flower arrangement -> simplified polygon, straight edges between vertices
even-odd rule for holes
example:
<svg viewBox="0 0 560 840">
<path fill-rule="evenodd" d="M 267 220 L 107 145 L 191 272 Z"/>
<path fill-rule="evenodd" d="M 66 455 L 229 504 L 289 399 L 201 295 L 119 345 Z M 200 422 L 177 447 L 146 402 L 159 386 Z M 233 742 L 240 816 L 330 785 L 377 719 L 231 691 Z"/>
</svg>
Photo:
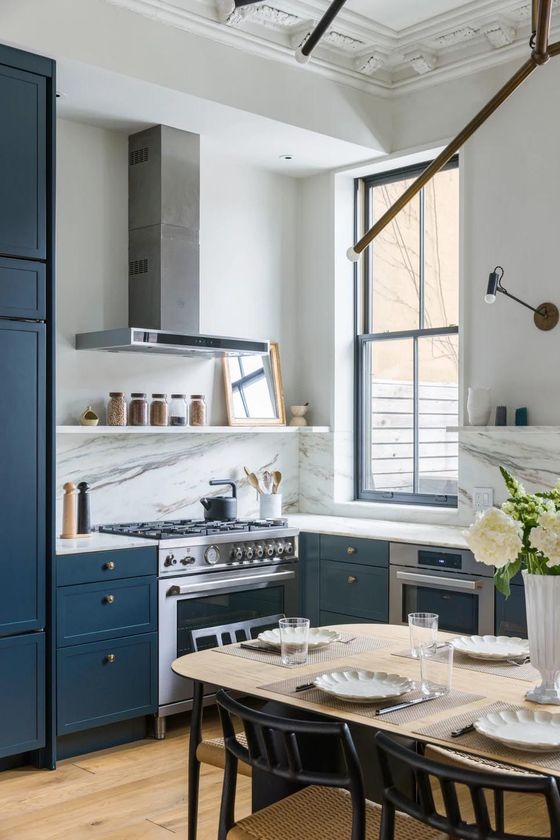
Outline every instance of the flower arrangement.
<svg viewBox="0 0 560 840">
<path fill-rule="evenodd" d="M 542 575 L 560 575 L 560 480 L 551 491 L 528 494 L 523 485 L 504 468 L 499 467 L 510 496 L 499 508 L 491 508 L 478 516 L 473 524 L 465 533 L 467 542 L 477 561 L 494 566 L 495 570 L 494 578 L 497 589 L 507 597 L 510 593 L 510 580 L 522 569 L 526 569 L 528 573 Z"/>
</svg>

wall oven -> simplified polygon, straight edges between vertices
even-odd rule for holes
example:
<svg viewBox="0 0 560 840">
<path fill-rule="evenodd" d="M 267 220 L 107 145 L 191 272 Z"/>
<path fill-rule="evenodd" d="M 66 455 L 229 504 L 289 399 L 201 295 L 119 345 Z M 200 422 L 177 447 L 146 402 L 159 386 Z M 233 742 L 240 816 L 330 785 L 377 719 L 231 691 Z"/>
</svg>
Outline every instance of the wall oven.
<svg viewBox="0 0 560 840">
<path fill-rule="evenodd" d="M 433 612 L 439 614 L 439 629 L 446 631 L 469 635 L 476 634 L 493 634 L 495 621 L 494 592 L 492 569 L 477 562 L 470 551 L 425 546 L 391 543 L 390 548 L 390 600 L 389 611 L 390 623 L 407 625 L 409 612 Z"/>
</svg>

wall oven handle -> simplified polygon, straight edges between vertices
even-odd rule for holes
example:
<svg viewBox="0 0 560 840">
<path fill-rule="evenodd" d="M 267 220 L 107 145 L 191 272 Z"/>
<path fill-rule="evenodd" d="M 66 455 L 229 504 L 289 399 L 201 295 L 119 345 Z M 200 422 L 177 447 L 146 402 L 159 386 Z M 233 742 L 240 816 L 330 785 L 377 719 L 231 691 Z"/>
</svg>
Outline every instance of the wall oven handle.
<svg viewBox="0 0 560 840">
<path fill-rule="evenodd" d="M 259 582 L 266 580 L 273 582 L 279 582 L 295 579 L 295 571 L 284 571 L 276 573 L 266 573 L 247 576 L 244 577 L 238 576 L 223 580 L 216 581 L 210 580 L 198 583 L 187 583 L 183 585 L 172 585 L 167 592 L 167 596 L 178 596 L 190 594 L 194 592 L 215 591 L 221 590 L 247 583 Z"/>
<path fill-rule="evenodd" d="M 456 578 L 451 578 L 397 571 L 396 575 L 397 579 L 407 582 L 428 584 L 433 587 L 452 589 L 476 590 L 482 588 L 483 584 L 479 581 L 463 580 Z"/>
</svg>

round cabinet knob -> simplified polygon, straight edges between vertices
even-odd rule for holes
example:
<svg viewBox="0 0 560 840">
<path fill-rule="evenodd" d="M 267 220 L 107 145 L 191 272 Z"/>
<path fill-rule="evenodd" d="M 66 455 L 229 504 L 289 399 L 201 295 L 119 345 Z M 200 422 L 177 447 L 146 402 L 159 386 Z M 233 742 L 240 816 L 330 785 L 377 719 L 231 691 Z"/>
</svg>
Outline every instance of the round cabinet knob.
<svg viewBox="0 0 560 840">
<path fill-rule="evenodd" d="M 173 554 L 169 554 L 165 559 L 164 564 L 164 566 L 168 567 L 174 564 L 176 564 L 176 560 L 174 555 Z"/>
<path fill-rule="evenodd" d="M 349 575 L 347 578 L 347 583 L 349 584 L 353 584 L 357 582 L 357 577 L 352 575 Z"/>
<path fill-rule="evenodd" d="M 103 568 L 106 570 L 108 570 L 113 571 L 115 568 L 115 562 L 113 561 L 109 561 L 105 563 Z"/>
<path fill-rule="evenodd" d="M 220 558 L 220 553 L 219 548 L 215 545 L 211 545 L 206 549 L 205 554 L 205 558 L 206 562 L 210 565 L 215 565 L 219 562 Z"/>
<path fill-rule="evenodd" d="M 114 603 L 115 599 L 113 595 L 110 594 L 105 596 L 104 601 L 105 603 L 110 605 Z"/>
<path fill-rule="evenodd" d="M 234 546 L 231 551 L 231 558 L 236 561 L 238 561 L 242 559 L 243 555 L 243 551 L 241 547 L 242 546 Z"/>
<path fill-rule="evenodd" d="M 254 559 L 255 552 L 255 548 L 251 545 L 247 545 L 245 549 L 245 557 L 250 560 Z"/>
<path fill-rule="evenodd" d="M 114 663 L 116 660 L 116 655 L 111 653 L 106 655 L 105 660 L 108 663 Z"/>
<path fill-rule="evenodd" d="M 347 549 L 347 554 L 350 555 L 354 555 L 357 551 L 357 549 L 356 548 L 352 546 L 348 546 Z"/>
</svg>

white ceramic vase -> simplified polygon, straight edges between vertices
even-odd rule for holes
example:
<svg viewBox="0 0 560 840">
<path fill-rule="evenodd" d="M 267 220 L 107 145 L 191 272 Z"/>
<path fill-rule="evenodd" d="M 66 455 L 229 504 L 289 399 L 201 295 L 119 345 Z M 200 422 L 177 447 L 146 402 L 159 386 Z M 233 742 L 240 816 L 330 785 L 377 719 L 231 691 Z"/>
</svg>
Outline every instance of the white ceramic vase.
<svg viewBox="0 0 560 840">
<path fill-rule="evenodd" d="M 527 699 L 537 703 L 560 705 L 560 576 L 530 574 L 523 570 L 526 605 L 529 647 L 532 665 L 538 670 L 542 678 L 541 684 L 529 690 L 526 695 Z"/>
<path fill-rule="evenodd" d="M 480 388 L 468 387 L 467 409 L 470 426 L 483 426 L 488 425 L 491 413 L 491 388 Z"/>
</svg>

